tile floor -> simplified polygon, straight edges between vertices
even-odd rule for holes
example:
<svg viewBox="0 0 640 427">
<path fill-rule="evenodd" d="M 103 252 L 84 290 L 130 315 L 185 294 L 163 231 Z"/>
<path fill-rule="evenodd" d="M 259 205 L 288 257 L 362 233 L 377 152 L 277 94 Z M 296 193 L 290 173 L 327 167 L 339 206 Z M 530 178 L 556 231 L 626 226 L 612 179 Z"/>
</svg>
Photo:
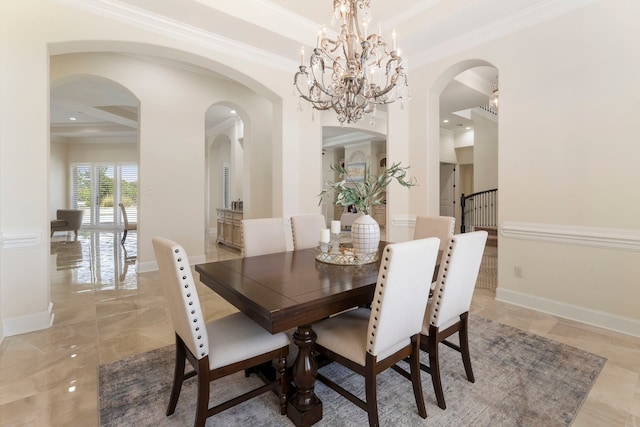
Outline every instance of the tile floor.
<svg viewBox="0 0 640 427">
<path fill-rule="evenodd" d="M 0 347 L 0 426 L 97 426 L 97 366 L 173 343 L 173 330 L 159 286 L 157 272 L 135 274 L 136 232 L 129 233 L 124 250 L 119 243 L 120 233 L 84 231 L 77 242 L 67 241 L 63 234 L 56 234 L 52 240 L 51 269 L 51 298 L 54 305 L 55 318 L 53 326 L 46 330 L 5 338 Z M 608 361 L 579 413 L 573 426 L 613 426 L 640 427 L 640 339 L 612 332 L 496 301 L 495 292 L 487 282 L 495 279 L 496 248 L 487 248 L 481 279 L 473 300 L 473 313 L 607 357 Z M 209 320 L 236 310 L 207 288 L 200 285 L 199 292 L 203 308 Z M 205 254 L 208 260 L 228 259 L 239 256 L 238 252 L 210 243 Z"/>
</svg>

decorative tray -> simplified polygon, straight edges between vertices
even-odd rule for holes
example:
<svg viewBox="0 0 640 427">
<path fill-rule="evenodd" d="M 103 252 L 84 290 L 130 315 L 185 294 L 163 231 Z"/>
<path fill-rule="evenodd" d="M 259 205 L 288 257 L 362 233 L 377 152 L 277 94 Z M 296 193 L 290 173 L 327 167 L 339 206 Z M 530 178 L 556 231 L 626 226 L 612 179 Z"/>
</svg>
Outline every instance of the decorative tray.
<svg viewBox="0 0 640 427">
<path fill-rule="evenodd" d="M 378 252 L 365 254 L 355 254 L 351 248 L 339 248 L 342 250 L 338 253 L 328 252 L 324 252 L 317 246 L 317 251 L 316 260 L 324 263 L 342 265 L 361 265 L 376 262 L 378 259 Z"/>
</svg>

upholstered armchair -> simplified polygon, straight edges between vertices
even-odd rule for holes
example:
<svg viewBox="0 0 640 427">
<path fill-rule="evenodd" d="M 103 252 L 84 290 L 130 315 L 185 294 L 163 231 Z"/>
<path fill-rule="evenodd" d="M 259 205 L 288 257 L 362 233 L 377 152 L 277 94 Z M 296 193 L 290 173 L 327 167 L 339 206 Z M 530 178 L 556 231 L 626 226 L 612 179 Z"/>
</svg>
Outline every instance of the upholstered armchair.
<svg viewBox="0 0 640 427">
<path fill-rule="evenodd" d="M 56 215 L 56 219 L 51 221 L 51 238 L 55 231 L 74 231 L 76 240 L 78 236 L 78 231 L 82 224 L 83 212 L 82 210 L 70 209 L 58 209 Z"/>
</svg>

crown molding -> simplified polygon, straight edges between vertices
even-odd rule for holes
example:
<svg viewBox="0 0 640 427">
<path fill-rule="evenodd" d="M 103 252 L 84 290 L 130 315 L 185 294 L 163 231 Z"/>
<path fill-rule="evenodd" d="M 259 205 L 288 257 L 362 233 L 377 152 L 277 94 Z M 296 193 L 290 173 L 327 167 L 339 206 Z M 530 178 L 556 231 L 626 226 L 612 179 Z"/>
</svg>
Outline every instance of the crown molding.
<svg viewBox="0 0 640 427">
<path fill-rule="evenodd" d="M 117 0 L 54 0 L 59 3 L 122 22 L 198 46 L 205 49 L 240 59 L 260 63 L 284 71 L 290 72 L 297 65 L 296 61 L 254 47 L 186 24 L 130 5 Z"/>
<path fill-rule="evenodd" d="M 421 67 L 485 43 L 527 28 L 553 19 L 594 2 L 596 0 L 549 0 L 534 5 L 517 13 L 491 23 L 472 31 L 461 34 L 457 37 L 411 56 L 411 62 L 410 69 Z"/>
</svg>

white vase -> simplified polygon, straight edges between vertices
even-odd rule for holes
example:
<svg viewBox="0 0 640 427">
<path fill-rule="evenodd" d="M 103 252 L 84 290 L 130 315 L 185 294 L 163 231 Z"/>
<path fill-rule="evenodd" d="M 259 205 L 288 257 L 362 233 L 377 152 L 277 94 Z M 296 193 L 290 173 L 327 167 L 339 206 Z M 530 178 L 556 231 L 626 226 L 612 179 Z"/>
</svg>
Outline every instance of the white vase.
<svg viewBox="0 0 640 427">
<path fill-rule="evenodd" d="M 351 227 L 351 234 L 354 251 L 357 254 L 370 254 L 378 251 L 378 249 L 380 238 L 380 230 L 379 225 L 369 214 L 358 217 L 353 223 Z"/>
</svg>

